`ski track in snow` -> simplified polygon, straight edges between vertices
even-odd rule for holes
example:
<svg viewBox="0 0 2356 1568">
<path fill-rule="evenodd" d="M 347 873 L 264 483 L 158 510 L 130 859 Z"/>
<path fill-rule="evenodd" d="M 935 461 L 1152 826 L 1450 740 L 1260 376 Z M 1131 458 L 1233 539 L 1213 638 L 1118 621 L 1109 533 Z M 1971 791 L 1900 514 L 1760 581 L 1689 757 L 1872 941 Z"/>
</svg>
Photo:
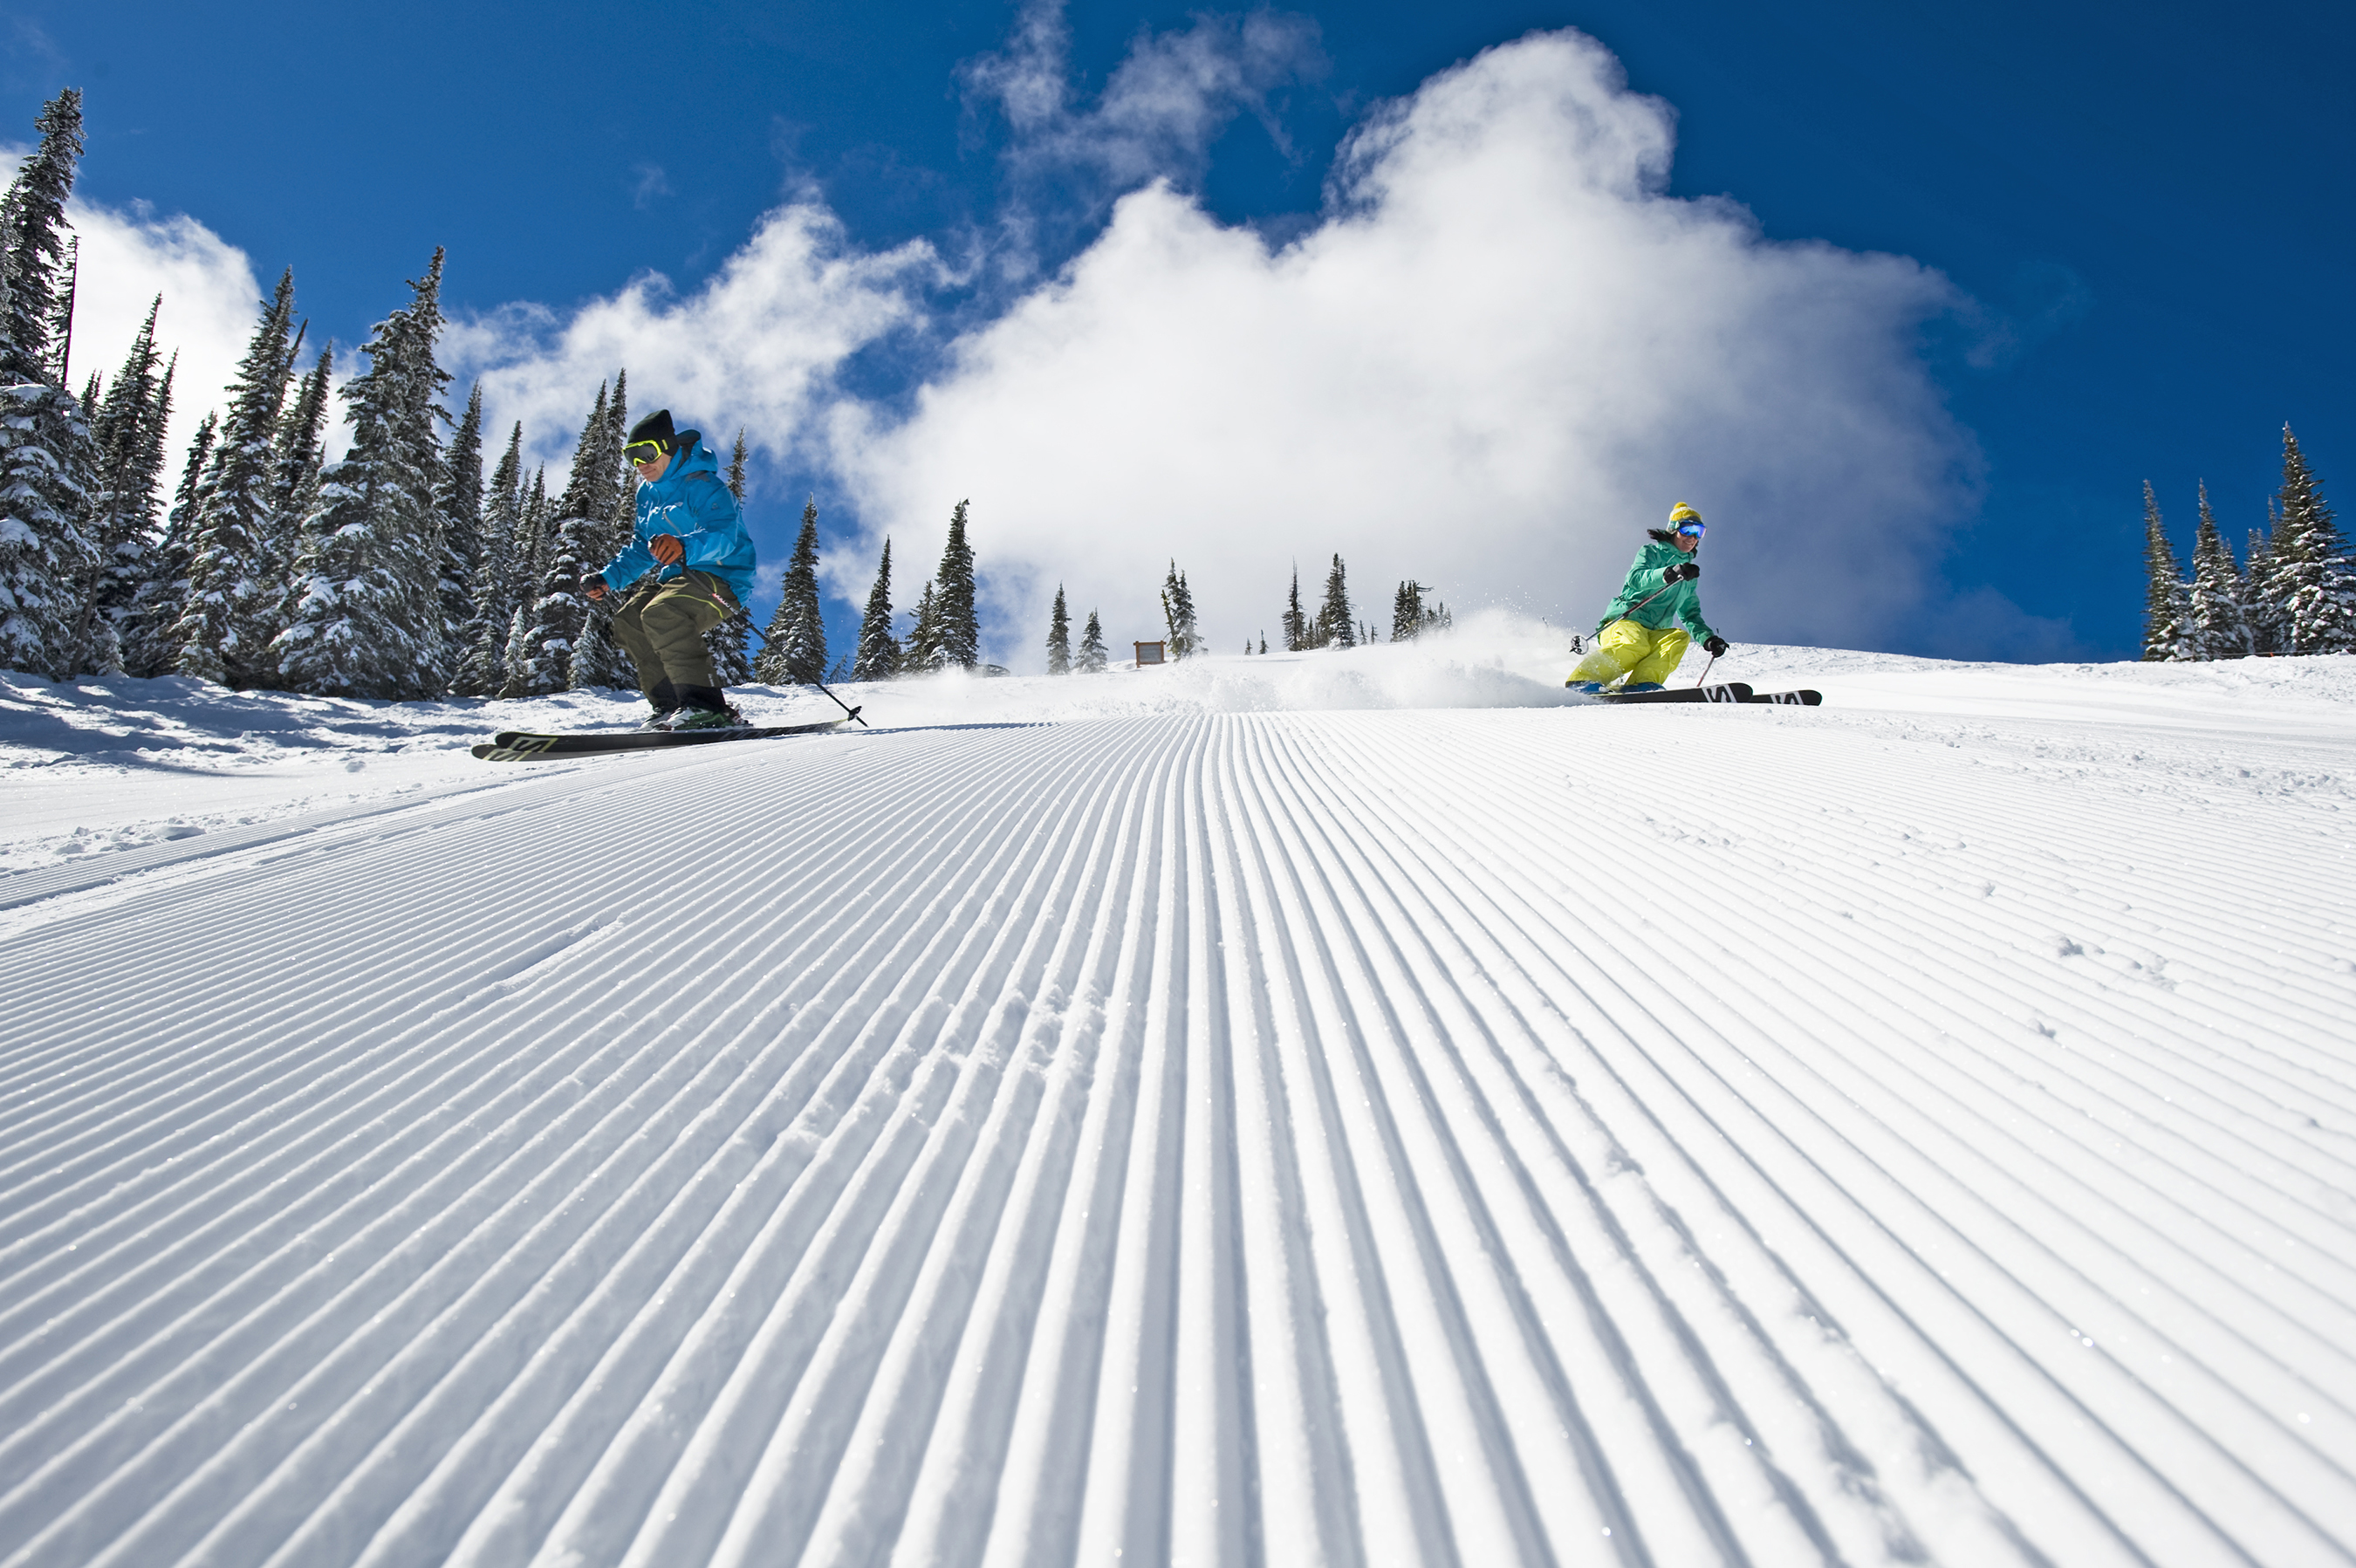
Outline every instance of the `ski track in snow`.
<svg viewBox="0 0 2356 1568">
<path fill-rule="evenodd" d="M 413 818 L 402 832 L 316 833 L 70 901 L 0 942 L 0 1558 L 1 1564 L 2211 1563 L 2356 1563 L 2356 843 L 2347 729 L 2279 745 L 1809 710 L 1568 710 L 1185 715 L 835 736 L 626 760 Z"/>
</svg>

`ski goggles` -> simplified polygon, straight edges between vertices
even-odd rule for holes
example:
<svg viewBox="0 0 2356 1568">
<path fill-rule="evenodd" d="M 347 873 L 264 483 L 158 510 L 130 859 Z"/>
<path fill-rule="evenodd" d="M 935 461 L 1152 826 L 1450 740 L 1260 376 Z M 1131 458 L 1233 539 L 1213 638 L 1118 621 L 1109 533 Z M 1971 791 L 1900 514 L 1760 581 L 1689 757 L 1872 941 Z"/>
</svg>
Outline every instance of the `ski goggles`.
<svg viewBox="0 0 2356 1568">
<path fill-rule="evenodd" d="M 1689 520 L 1678 525 L 1675 532 L 1679 535 L 1697 539 L 1704 535 L 1707 527 L 1700 520 Z"/>
<path fill-rule="evenodd" d="M 663 456 L 663 447 L 659 442 L 643 441 L 626 446 L 623 451 L 626 460 L 634 464 L 654 462 Z"/>
</svg>

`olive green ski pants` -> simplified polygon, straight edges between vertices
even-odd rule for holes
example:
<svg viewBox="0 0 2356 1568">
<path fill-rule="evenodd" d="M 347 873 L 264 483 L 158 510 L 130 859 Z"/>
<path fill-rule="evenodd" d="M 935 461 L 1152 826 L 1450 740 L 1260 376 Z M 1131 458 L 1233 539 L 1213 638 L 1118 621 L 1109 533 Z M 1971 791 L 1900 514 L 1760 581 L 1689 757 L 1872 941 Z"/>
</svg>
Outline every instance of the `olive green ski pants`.
<svg viewBox="0 0 2356 1568">
<path fill-rule="evenodd" d="M 631 657 L 648 701 L 663 705 L 655 698 L 658 685 L 667 681 L 674 691 L 719 686 L 703 635 L 739 609 L 728 586 L 715 575 L 689 568 L 680 578 L 657 582 L 635 592 L 613 613 L 614 638 Z"/>
</svg>

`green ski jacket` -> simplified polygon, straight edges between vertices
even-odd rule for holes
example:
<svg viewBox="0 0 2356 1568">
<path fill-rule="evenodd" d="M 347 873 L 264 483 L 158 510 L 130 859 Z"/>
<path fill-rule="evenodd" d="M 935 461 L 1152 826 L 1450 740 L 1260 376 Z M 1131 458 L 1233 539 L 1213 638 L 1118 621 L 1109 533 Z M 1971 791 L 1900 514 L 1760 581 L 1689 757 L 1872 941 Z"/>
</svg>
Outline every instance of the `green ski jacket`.
<svg viewBox="0 0 2356 1568">
<path fill-rule="evenodd" d="M 1697 581 L 1681 580 L 1663 593 L 1665 569 L 1690 558 L 1673 544 L 1649 541 L 1637 552 L 1622 586 L 1597 627 L 1598 632 L 1618 619 L 1628 618 L 1652 629 L 1665 629 L 1681 618 L 1697 641 L 1706 641 L 1716 634 L 1704 619 L 1698 607 Z M 1632 607 L 1649 598 L 1639 610 Z"/>
</svg>

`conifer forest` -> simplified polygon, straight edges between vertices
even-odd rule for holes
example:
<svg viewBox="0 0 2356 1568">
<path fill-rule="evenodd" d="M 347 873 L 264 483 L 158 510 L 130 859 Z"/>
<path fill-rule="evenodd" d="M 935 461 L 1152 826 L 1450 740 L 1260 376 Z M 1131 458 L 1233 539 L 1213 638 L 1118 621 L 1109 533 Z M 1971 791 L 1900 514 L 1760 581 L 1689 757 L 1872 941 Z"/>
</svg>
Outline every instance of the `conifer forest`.
<svg viewBox="0 0 2356 1568">
<path fill-rule="evenodd" d="M 165 447 L 176 378 L 158 298 L 116 371 L 70 387 L 75 252 L 65 212 L 83 145 L 80 93 L 68 88 L 43 108 L 38 142 L 0 203 L 0 666 L 66 680 L 89 673 L 193 677 L 233 687 L 379 699 L 529 695 L 637 682 L 609 627 L 616 595 L 592 604 L 580 582 L 625 545 L 633 529 L 635 482 L 622 452 L 630 420 L 626 370 L 598 388 L 562 479 L 526 461 L 523 426 L 486 432 L 478 384 L 454 419 L 445 407 L 453 379 L 436 361 L 444 252 L 439 249 L 360 349 L 367 364 L 341 391 L 352 439 L 339 460 L 325 458 L 334 352 L 306 353 L 291 268 L 277 280 L 220 409 L 208 412 L 177 472 Z M 976 588 L 963 500 L 956 507 L 938 579 L 923 586 L 913 628 L 894 636 L 888 542 L 856 657 L 829 664 L 819 582 L 816 499 L 806 505 L 779 606 L 752 657 L 743 613 L 709 634 L 723 682 L 885 676 L 979 663 Z M 725 477 L 743 502 L 747 443 L 738 431 Z"/>
<path fill-rule="evenodd" d="M 2356 570 L 2336 521 L 2289 425 L 2283 429 L 2283 480 L 2268 505 L 2267 527 L 2250 529 L 2240 559 L 2216 522 L 2205 482 L 2199 488 L 2197 526 L 2190 577 L 2182 576 L 2152 485 L 2143 486 L 2147 592 L 2142 659 L 2147 661 L 2231 660 L 2259 655 L 2356 653 Z"/>
</svg>

